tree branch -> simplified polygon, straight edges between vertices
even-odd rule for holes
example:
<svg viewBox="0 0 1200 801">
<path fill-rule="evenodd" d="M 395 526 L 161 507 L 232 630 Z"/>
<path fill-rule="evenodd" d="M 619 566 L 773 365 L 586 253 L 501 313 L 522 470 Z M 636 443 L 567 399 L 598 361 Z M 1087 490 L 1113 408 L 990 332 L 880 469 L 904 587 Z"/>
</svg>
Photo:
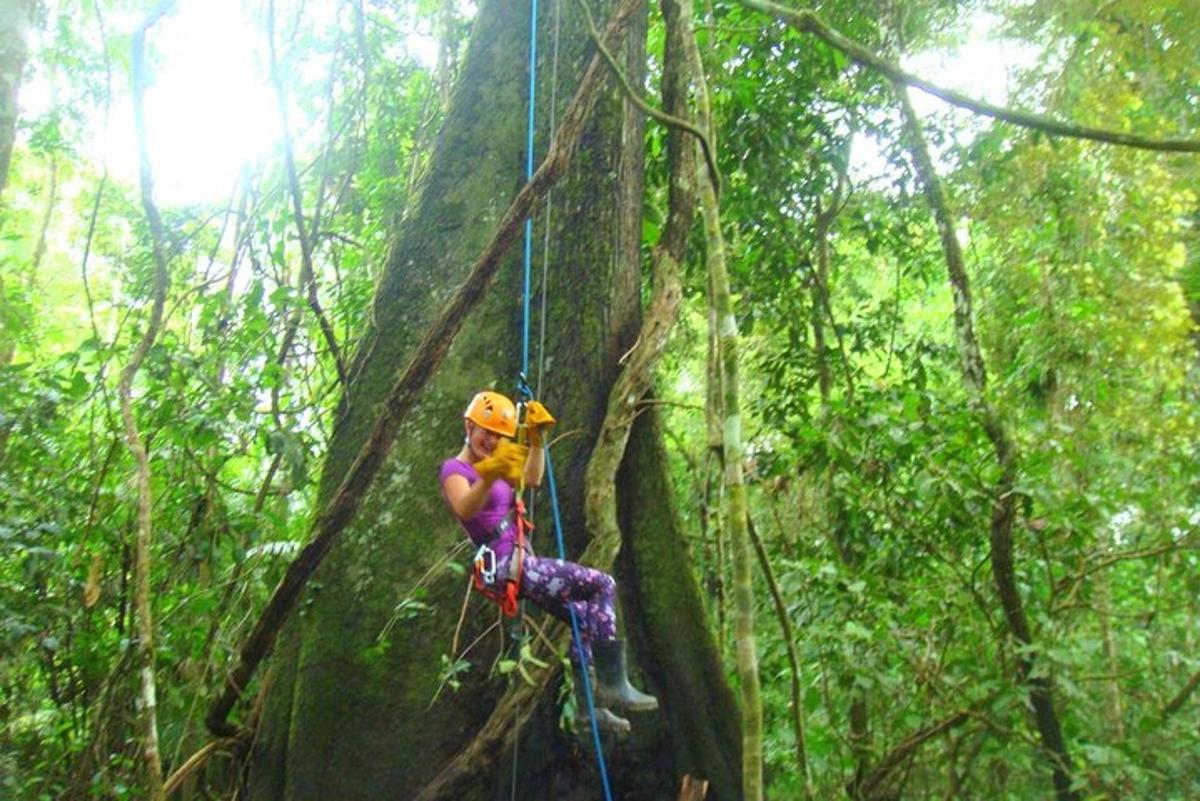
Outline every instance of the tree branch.
<svg viewBox="0 0 1200 801">
<path fill-rule="evenodd" d="M 1179 550 L 1196 549 L 1198 544 L 1186 540 L 1173 541 L 1141 549 L 1111 552 L 1106 555 L 1094 554 L 1086 558 L 1096 560 L 1093 564 L 1080 566 L 1075 575 L 1060 582 L 1055 594 L 1065 595 L 1068 603 L 1074 598 L 1075 594 L 1086 578 L 1123 561 L 1128 561 L 1152 558 Z"/>
<path fill-rule="evenodd" d="M 931 739 L 964 723 L 970 716 L 969 712 L 960 709 L 948 717 L 920 729 L 888 752 L 865 778 L 860 787 L 863 798 L 871 798 L 875 796 L 875 792 L 897 767 L 914 754 L 918 748 Z"/>
<path fill-rule="evenodd" d="M 616 78 L 623 92 L 637 108 L 650 117 L 669 127 L 673 127 L 687 132 L 698 140 L 703 153 L 715 193 L 719 196 L 721 188 L 721 179 L 713 148 L 708 135 L 690 121 L 655 108 L 642 98 L 633 88 L 610 52 L 604 45 L 596 29 L 585 0 L 577 0 L 588 25 L 589 34 L 606 63 Z"/>
<path fill-rule="evenodd" d="M 1161 716 L 1164 720 L 1176 713 L 1186 702 L 1200 684 L 1200 671 L 1196 671 L 1188 680 L 1180 691 L 1164 707 L 1162 711 Z"/>
<path fill-rule="evenodd" d="M 221 738 L 210 741 L 190 757 L 177 769 L 169 776 L 164 785 L 164 794 L 168 796 L 172 794 L 182 786 L 183 782 L 204 765 L 215 754 L 238 745 L 240 741 L 235 738 Z"/>
<path fill-rule="evenodd" d="M 857 63 L 880 72 L 892 81 L 914 87 L 946 102 L 982 115 L 1053 135 L 1084 139 L 1121 146 L 1164 152 L 1200 152 L 1200 141 L 1174 138 L 1159 139 L 1063 122 L 1041 115 L 1006 108 L 975 99 L 956 91 L 939 86 L 912 74 L 827 25 L 812 11 L 785 8 L 767 0 L 741 0 L 742 5 L 777 18 L 802 33 L 811 33 L 848 56 Z"/>
</svg>

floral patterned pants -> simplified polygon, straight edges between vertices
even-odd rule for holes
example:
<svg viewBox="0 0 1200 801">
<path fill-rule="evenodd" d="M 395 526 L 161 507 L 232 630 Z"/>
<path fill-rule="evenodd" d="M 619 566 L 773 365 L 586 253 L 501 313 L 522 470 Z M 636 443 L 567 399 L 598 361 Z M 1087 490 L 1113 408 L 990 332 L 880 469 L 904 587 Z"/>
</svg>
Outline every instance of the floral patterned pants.
<svg viewBox="0 0 1200 801">
<path fill-rule="evenodd" d="M 570 609 L 574 609 L 584 649 L 584 664 L 591 664 L 590 643 L 616 639 L 615 598 L 615 582 L 611 576 L 599 570 L 563 560 L 539 557 L 526 552 L 522 566 L 520 597 L 528 599 L 547 612 L 565 623 L 570 624 Z M 497 574 L 507 577 L 510 571 L 511 557 L 505 556 L 498 566 Z"/>
</svg>

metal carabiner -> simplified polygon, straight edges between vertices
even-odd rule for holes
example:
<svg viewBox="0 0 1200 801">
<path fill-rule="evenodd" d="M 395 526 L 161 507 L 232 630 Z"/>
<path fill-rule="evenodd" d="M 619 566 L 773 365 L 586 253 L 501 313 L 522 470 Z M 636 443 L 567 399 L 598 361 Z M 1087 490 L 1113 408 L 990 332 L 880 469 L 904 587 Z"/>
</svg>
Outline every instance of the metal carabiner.
<svg viewBox="0 0 1200 801">
<path fill-rule="evenodd" d="M 485 544 L 480 546 L 475 555 L 474 560 L 474 565 L 484 583 L 489 586 L 495 584 L 496 564 L 496 557 L 495 552 L 487 545 Z"/>
</svg>

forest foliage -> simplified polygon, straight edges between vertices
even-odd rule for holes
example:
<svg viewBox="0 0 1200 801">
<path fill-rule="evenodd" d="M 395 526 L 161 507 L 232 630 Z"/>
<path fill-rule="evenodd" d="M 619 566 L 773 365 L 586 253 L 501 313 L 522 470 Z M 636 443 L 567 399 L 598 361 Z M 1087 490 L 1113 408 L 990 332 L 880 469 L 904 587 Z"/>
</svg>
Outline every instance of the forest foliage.
<svg viewBox="0 0 1200 801">
<path fill-rule="evenodd" d="M 963 374 L 953 283 L 893 83 L 837 47 L 732 0 L 690 4 L 707 82 L 721 186 L 720 223 L 739 330 L 747 521 L 761 554 L 754 581 L 768 797 L 1050 798 L 1055 767 L 1029 699 L 1048 686 L 1066 746 L 1074 798 L 1190 798 L 1200 795 L 1200 633 L 1200 389 L 1200 156 L 1054 135 L 927 100 L 918 106 L 965 259 L 986 383 L 981 398 Z M 262 83 L 287 134 L 250 160 L 222 198 L 160 206 L 168 281 L 161 325 L 132 381 L 136 425 L 148 452 L 152 530 L 148 556 L 160 757 L 168 775 L 207 741 L 203 716 L 237 648 L 311 528 L 318 466 L 332 430 L 345 367 L 363 331 L 391 235 L 413 205 L 471 24 L 470 4 L 431 0 L 294 2 L 241 3 L 253 32 Z M 11 160 L 0 182 L 0 796 L 18 798 L 146 798 L 135 611 L 139 491 L 119 400 L 119 380 L 151 322 L 158 261 L 139 176 L 109 169 L 103 139 L 114 114 L 131 114 L 133 34 L 151 11 L 127 0 L 22 0 L 3 13 L 25 18 L 28 59 L 0 78 L 19 87 Z M 1189 0 L 931 0 L 860 3 L 811 3 L 826 25 L 929 81 L 974 93 L 960 76 L 987 41 L 1015 53 L 1006 96 L 991 101 L 1054 119 L 1158 140 L 1200 138 L 1200 7 Z M 679 501 L 693 546 L 679 561 L 709 589 L 711 618 L 731 678 L 736 675 L 730 527 L 709 416 L 722 402 L 710 388 L 708 242 L 698 221 L 683 265 L 683 312 L 656 380 Z M 1010 504 L 1014 578 L 1031 636 L 1016 636 L 994 575 L 994 510 Z M 644 242 L 654 242 L 666 212 L 665 129 L 648 126 Z M 236 785 L 236 765 L 215 759 L 180 791 L 195 799 Z M 154 43 L 179 12 L 169 10 L 146 34 L 151 74 L 171 57 Z M 652 85 L 662 64 L 663 22 L 652 7 L 648 46 Z M 991 424 L 1004 430 L 1012 462 L 998 459 Z M 240 125 L 227 109 L 211 108 L 221 125 Z M 163 112 L 148 94 L 147 127 Z"/>
</svg>

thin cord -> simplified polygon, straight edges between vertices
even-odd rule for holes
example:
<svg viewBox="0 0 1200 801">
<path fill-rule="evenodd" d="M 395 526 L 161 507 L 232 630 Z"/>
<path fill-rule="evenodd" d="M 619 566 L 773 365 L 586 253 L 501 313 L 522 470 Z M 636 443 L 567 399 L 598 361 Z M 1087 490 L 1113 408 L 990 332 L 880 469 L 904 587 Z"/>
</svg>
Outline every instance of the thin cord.
<svg viewBox="0 0 1200 801">
<path fill-rule="evenodd" d="M 519 744 L 519 736 L 520 726 L 514 726 L 513 747 L 510 794 L 511 801 L 516 801 L 517 795 L 518 760 Z M 514 711 L 514 720 L 517 714 Z"/>
<path fill-rule="evenodd" d="M 540 308 L 539 357 L 536 385 L 536 396 L 541 397 L 541 384 L 545 371 L 546 350 L 545 345 L 547 310 L 546 303 L 548 270 L 550 258 L 550 237 L 551 233 L 553 188 L 546 194 L 545 209 L 544 242 Z M 549 136 L 552 141 L 556 131 L 557 91 L 560 29 L 560 2 L 554 1 L 554 42 L 552 65 Z"/>
<path fill-rule="evenodd" d="M 553 187 L 546 192 L 543 257 L 539 310 L 540 314 L 539 325 L 538 364 L 534 397 L 541 397 L 542 380 L 545 374 L 547 305 L 546 304 L 552 221 L 552 209 Z M 560 29 L 560 2 L 554 0 L 554 44 L 552 58 L 552 69 L 549 132 L 549 138 L 552 142 L 556 132 L 557 94 Z M 531 492 L 528 504 L 531 518 L 534 513 L 535 494 Z"/>
</svg>

